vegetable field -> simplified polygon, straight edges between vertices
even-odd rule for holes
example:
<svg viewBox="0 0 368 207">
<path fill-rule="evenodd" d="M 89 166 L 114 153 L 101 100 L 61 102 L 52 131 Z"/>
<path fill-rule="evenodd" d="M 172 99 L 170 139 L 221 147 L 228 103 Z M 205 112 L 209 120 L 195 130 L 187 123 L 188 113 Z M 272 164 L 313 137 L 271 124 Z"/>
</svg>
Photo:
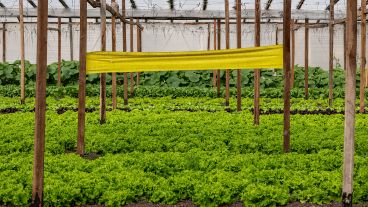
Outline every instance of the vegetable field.
<svg viewBox="0 0 368 207">
<path fill-rule="evenodd" d="M 292 127 L 291 153 L 285 155 L 282 151 L 282 132 L 283 126 L 282 115 L 275 112 L 282 109 L 282 99 L 261 99 L 262 111 L 272 113 L 261 116 L 261 126 L 253 126 L 252 99 L 244 98 L 243 112 L 225 112 L 222 99 L 206 97 L 188 97 L 136 98 L 130 99 L 129 107 L 107 112 L 107 123 L 100 126 L 98 110 L 92 110 L 98 107 L 99 101 L 97 97 L 88 97 L 86 106 L 90 111 L 86 118 L 86 157 L 75 155 L 77 122 L 76 99 L 67 97 L 61 98 L 50 96 L 47 100 L 46 146 L 44 202 L 44 206 L 67 206 L 91 204 L 99 204 L 109 206 L 117 206 L 144 201 L 159 204 L 175 204 L 184 200 L 189 200 L 200 206 L 216 206 L 238 202 L 248 206 L 280 206 L 296 201 L 304 203 L 325 204 L 340 200 L 342 188 L 343 116 L 339 112 L 344 111 L 342 98 L 335 100 L 334 108 L 329 109 L 327 99 L 314 100 L 292 99 L 292 111 L 337 111 L 331 115 L 314 114 L 310 115 L 294 114 L 291 119 Z M 29 98 L 26 105 L 17 104 L 17 99 L 1 97 L 0 134 L 0 202 L 6 205 L 28 206 L 32 190 L 33 132 L 34 127 L 33 98 Z M 368 162 L 367 158 L 368 146 L 368 116 L 358 113 L 356 123 L 355 186 L 354 203 L 365 203 L 368 199 Z M 16 109 L 16 113 L 5 111 L 12 107 Z M 235 100 L 231 100 L 231 108 L 235 108 Z"/>
</svg>

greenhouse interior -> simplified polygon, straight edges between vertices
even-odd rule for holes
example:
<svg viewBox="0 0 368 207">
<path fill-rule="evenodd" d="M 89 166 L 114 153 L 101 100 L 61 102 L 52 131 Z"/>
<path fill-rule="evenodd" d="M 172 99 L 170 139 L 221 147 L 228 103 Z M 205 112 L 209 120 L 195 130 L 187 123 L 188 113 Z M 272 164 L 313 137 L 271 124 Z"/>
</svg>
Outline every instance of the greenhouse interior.
<svg viewBox="0 0 368 207">
<path fill-rule="evenodd" d="M 43 207 L 48 206 L 102 207 L 113 206 L 144 207 L 213 207 L 265 207 L 270 206 L 293 207 L 368 207 L 368 118 L 367 114 L 368 74 L 366 61 L 367 51 L 367 0 L 345 0 L 70 0 L 0 0 L 0 146 L 0 207 L 21 206 Z"/>
</svg>

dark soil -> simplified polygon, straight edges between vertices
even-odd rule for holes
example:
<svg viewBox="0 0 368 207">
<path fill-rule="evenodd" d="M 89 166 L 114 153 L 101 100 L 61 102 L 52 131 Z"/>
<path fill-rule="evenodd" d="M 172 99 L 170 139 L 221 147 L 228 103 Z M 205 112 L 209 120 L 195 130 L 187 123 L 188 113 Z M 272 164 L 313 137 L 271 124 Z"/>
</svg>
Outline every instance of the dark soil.
<svg viewBox="0 0 368 207">
<path fill-rule="evenodd" d="M 91 152 L 89 153 L 85 153 L 82 157 L 89 160 L 95 160 L 99 158 L 99 157 L 103 157 L 101 156 L 103 155 L 96 152 Z M 76 149 L 72 149 L 74 150 L 66 150 L 65 153 L 69 154 L 74 153 L 72 154 L 77 154 L 77 153 Z M 84 205 L 89 207 L 90 206 L 92 207 L 94 205 L 86 205 Z M 98 206 L 97 204 L 96 207 Z"/>
<path fill-rule="evenodd" d="M 19 112 L 20 110 L 16 108 L 3 108 L 5 109 L 0 109 L 0 114 L 6 114 Z"/>
</svg>

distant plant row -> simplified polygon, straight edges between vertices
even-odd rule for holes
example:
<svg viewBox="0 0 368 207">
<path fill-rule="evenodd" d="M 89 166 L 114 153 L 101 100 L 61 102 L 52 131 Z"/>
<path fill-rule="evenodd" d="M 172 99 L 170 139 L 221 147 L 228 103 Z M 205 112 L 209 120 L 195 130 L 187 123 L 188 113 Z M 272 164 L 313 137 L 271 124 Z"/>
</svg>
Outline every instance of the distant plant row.
<svg viewBox="0 0 368 207">
<path fill-rule="evenodd" d="M 141 73 L 140 85 L 147 86 L 194 87 L 212 87 L 212 71 L 172 71 L 168 72 L 155 72 Z M 12 63 L 0 63 L 0 85 L 14 84 L 18 85 L 20 81 L 20 62 L 19 60 Z M 63 85 L 76 85 L 78 82 L 79 62 L 75 61 L 62 61 L 61 66 L 61 79 Z M 283 78 L 283 70 L 262 70 L 261 76 L 261 88 L 277 88 L 282 87 L 284 83 Z M 328 72 L 318 67 L 309 67 L 309 88 L 328 88 Z M 47 79 L 47 83 L 50 85 L 56 85 L 58 64 L 57 63 L 48 64 Z M 34 84 L 36 77 L 36 65 L 26 61 L 26 84 Z M 304 67 L 295 66 L 295 77 L 294 88 L 304 88 Z M 243 87 L 253 87 L 254 81 L 254 75 L 253 70 L 242 70 L 242 81 Z M 340 68 L 334 69 L 334 88 L 344 88 L 344 71 Z M 99 74 L 87 75 L 87 84 L 99 84 Z M 236 71 L 232 71 L 230 76 L 231 76 L 230 84 L 233 88 L 236 84 Z M 225 71 L 222 70 L 220 75 L 221 79 L 221 83 L 224 87 L 225 81 Z M 121 85 L 123 81 L 123 74 L 119 73 L 117 76 L 118 84 Z M 107 74 L 107 84 L 111 84 L 111 75 Z M 357 87 L 359 87 L 359 82 L 360 78 L 359 75 L 357 77 Z M 359 74 L 359 69 L 356 73 Z"/>
</svg>

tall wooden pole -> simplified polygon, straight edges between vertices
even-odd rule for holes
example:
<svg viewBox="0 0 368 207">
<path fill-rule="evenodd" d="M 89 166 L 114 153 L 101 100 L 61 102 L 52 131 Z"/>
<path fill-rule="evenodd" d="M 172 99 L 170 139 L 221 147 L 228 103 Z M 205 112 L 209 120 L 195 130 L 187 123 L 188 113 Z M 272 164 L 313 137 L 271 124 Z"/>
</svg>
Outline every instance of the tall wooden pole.
<svg viewBox="0 0 368 207">
<path fill-rule="evenodd" d="M 87 40 L 87 2 L 84 0 L 80 0 L 80 34 L 79 57 L 80 66 L 79 71 L 79 90 L 78 95 L 79 99 L 78 106 L 78 131 L 77 148 L 77 152 L 80 156 L 84 155 L 84 148 L 85 126 L 85 110 L 86 88 L 86 62 Z"/>
<path fill-rule="evenodd" d="M 363 113 L 365 110 L 365 100 L 364 102 L 365 96 L 364 92 L 365 86 L 365 76 L 366 56 L 366 0 L 361 0 L 361 51 L 360 77 L 360 113 Z"/>
<path fill-rule="evenodd" d="M 344 69 L 345 71 L 347 67 L 346 63 L 347 63 L 346 57 L 347 59 L 346 49 L 347 51 L 347 47 L 346 32 L 346 22 L 344 22 L 343 27 L 343 31 L 344 35 L 343 33 L 344 48 Z"/>
<path fill-rule="evenodd" d="M 217 26 L 216 19 L 215 19 L 213 24 L 214 26 L 214 45 L 213 49 L 216 50 L 217 48 Z M 215 70 L 213 70 L 213 87 L 215 88 L 217 84 L 217 71 Z"/>
<path fill-rule="evenodd" d="M 278 38 L 279 40 L 278 35 L 279 30 L 277 25 L 276 24 L 275 38 L 275 44 L 278 45 L 279 43 Z"/>
<path fill-rule="evenodd" d="M 112 73 L 112 108 L 115 109 L 116 109 L 117 105 L 117 82 L 116 73 Z M 116 51 L 116 20 L 115 16 L 112 16 L 111 19 L 111 25 L 112 43 L 112 51 Z M 111 0 L 111 4 L 114 5 L 114 10 L 118 10 L 115 3 L 116 3 L 115 0 Z M 116 11 L 118 12 L 120 11 Z"/>
<path fill-rule="evenodd" d="M 221 50 L 221 19 L 218 19 L 217 22 L 217 30 L 218 28 L 217 37 L 217 49 L 220 50 Z M 217 70 L 217 84 L 216 82 L 217 88 L 217 96 L 220 97 L 221 95 L 221 75 L 220 70 Z"/>
<path fill-rule="evenodd" d="M 130 26 L 130 52 L 134 52 L 134 31 L 133 18 L 130 18 L 130 23 L 131 21 Z M 132 97 L 134 94 L 134 73 L 131 72 L 130 75 L 130 96 Z"/>
<path fill-rule="evenodd" d="M 208 30 L 207 45 L 207 50 L 210 50 L 211 42 L 210 43 L 211 39 L 211 27 L 209 22 L 208 24 Z"/>
<path fill-rule="evenodd" d="M 3 54 L 2 58 L 3 62 L 6 62 L 6 31 L 7 31 L 6 27 L 6 23 L 4 22 L 3 21 L 3 26 L 2 35 L 3 43 L 2 47 L 3 45 L 2 50 Z"/>
<path fill-rule="evenodd" d="M 124 105 L 127 106 L 128 104 L 128 73 L 124 72 L 123 74 L 124 78 L 124 84 L 123 82 L 124 92 Z M 126 24 L 124 21 L 122 24 L 123 42 L 122 41 L 123 47 L 123 52 L 126 52 L 127 50 L 127 43 L 126 39 L 127 37 Z M 125 0 L 122 0 L 122 16 L 124 20 L 126 16 L 126 9 Z"/>
<path fill-rule="evenodd" d="M 225 0 L 225 22 L 226 40 L 226 49 L 230 49 L 230 24 L 229 5 L 229 0 Z M 228 68 L 226 71 L 226 81 L 225 86 L 226 84 L 225 100 L 226 110 L 230 112 L 229 102 L 230 96 L 230 71 Z"/>
<path fill-rule="evenodd" d="M 291 60 L 291 87 L 292 89 L 294 85 L 295 75 L 295 35 L 294 22 L 295 21 L 291 20 L 291 57 L 292 55 Z"/>
<path fill-rule="evenodd" d="M 260 73 L 260 69 L 255 69 L 254 72 L 255 81 L 254 82 L 254 123 L 255 125 L 259 125 L 260 113 L 260 79 L 261 75 Z M 256 0 L 255 3 L 255 47 L 259 47 L 260 45 L 260 19 L 261 15 L 260 0 Z"/>
<path fill-rule="evenodd" d="M 329 106 L 332 107 L 333 101 L 333 58 L 334 40 L 334 6 L 335 0 L 330 0 L 330 10 L 329 29 Z"/>
<path fill-rule="evenodd" d="M 70 60 L 72 60 L 73 62 L 74 58 L 74 48 L 73 35 L 73 31 L 72 18 L 69 18 L 69 37 L 70 53 Z"/>
<path fill-rule="evenodd" d="M 21 104 L 25 104 L 25 60 L 24 35 L 24 24 L 23 5 L 23 0 L 19 0 L 19 10 L 20 36 L 20 42 L 21 48 L 20 46 L 21 69 L 20 79 L 21 93 L 21 97 L 20 102 Z"/>
<path fill-rule="evenodd" d="M 33 176 L 32 197 L 31 206 L 36 207 L 43 207 L 43 194 L 44 172 L 44 157 L 45 145 L 46 105 L 46 87 L 47 65 L 47 49 L 48 17 L 48 1 L 38 0 L 37 15 L 38 13 L 37 24 L 37 62 L 36 89 L 35 112 L 35 120 L 34 143 L 34 159 Z"/>
<path fill-rule="evenodd" d="M 237 30 L 236 28 L 237 34 L 237 48 L 241 48 L 242 47 L 241 34 L 242 33 L 241 28 L 241 0 L 236 0 L 236 24 Z M 241 91 L 242 81 L 242 74 L 240 69 L 238 69 L 237 72 L 237 111 L 241 111 L 242 109 Z"/>
<path fill-rule="evenodd" d="M 283 21 L 283 45 L 284 43 L 283 51 L 283 55 L 284 77 L 284 131 L 283 133 L 284 137 L 284 141 L 283 148 L 285 153 L 291 152 L 290 151 L 290 94 L 291 86 L 290 81 L 289 81 L 291 76 L 290 51 L 290 36 L 291 14 L 291 0 L 284 0 L 283 8 L 284 12 Z"/>
<path fill-rule="evenodd" d="M 106 121 L 106 75 L 105 73 L 101 73 L 100 76 L 100 124 L 104 124 Z M 101 0 L 100 14 L 101 16 L 101 51 L 106 51 L 106 0 Z"/>
<path fill-rule="evenodd" d="M 344 156 L 343 179 L 343 186 L 342 199 L 344 207 L 352 207 L 353 185 L 354 157 L 354 148 L 355 126 L 355 110 L 356 88 L 356 61 L 357 39 L 357 0 L 349 0 L 347 3 L 346 30 L 349 35 L 347 37 L 347 65 L 346 72 L 345 95 L 345 116 L 344 139 Z"/>
<path fill-rule="evenodd" d="M 305 94 L 305 99 L 308 99 L 309 95 L 308 82 L 308 77 L 309 63 L 308 65 L 309 57 L 309 20 L 307 19 L 305 19 L 305 49 L 304 53 L 305 75 Z"/>
<path fill-rule="evenodd" d="M 136 28 L 137 34 L 137 52 L 142 52 L 142 32 L 140 28 L 139 29 L 138 24 Z M 136 86 L 138 87 L 140 83 L 140 72 L 137 72 L 136 75 L 137 75 L 136 80 Z M 139 19 L 135 20 L 138 22 L 136 23 L 139 23 Z"/>
<path fill-rule="evenodd" d="M 58 21 L 58 68 L 57 75 L 58 73 L 57 80 L 57 86 L 60 87 L 61 85 L 61 19 L 59 16 Z"/>
</svg>

